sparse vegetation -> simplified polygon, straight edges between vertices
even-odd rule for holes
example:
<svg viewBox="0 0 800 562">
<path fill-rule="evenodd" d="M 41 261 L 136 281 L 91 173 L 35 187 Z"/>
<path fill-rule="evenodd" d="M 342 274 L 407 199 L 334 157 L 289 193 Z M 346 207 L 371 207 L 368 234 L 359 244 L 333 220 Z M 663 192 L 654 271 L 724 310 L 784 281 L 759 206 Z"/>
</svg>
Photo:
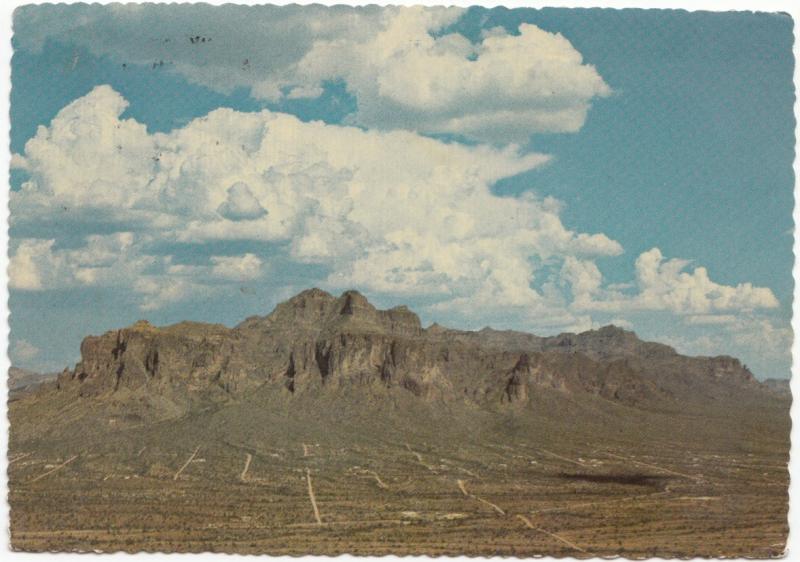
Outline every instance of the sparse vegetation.
<svg viewBox="0 0 800 562">
<path fill-rule="evenodd" d="M 656 344 L 639 343 L 631 333 L 605 332 L 643 351 L 631 360 L 595 363 L 542 353 L 536 360 L 549 365 L 597 365 L 607 370 L 622 363 L 623 379 L 600 372 L 585 377 L 566 371 L 571 380 L 645 380 L 654 390 L 621 402 L 581 384 L 566 389 L 556 384 L 562 374 L 555 369 L 542 381 L 518 352 L 496 350 L 504 335 L 490 334 L 495 355 L 484 354 L 482 366 L 495 364 L 496 371 L 460 374 L 460 381 L 506 381 L 509 371 L 526 386 L 510 404 L 496 386 L 480 400 L 437 392 L 422 396 L 361 370 L 374 359 L 399 369 L 400 348 L 439 377 L 435 383 L 448 389 L 440 364 L 471 365 L 455 353 L 475 348 L 471 332 L 426 342 L 419 327 L 399 334 L 376 321 L 368 324 L 370 337 L 357 321 L 334 319 L 347 336 L 325 335 L 343 345 L 336 368 L 325 344 L 316 348 L 292 333 L 294 349 L 306 346 L 307 354 L 273 344 L 274 321 L 254 318 L 246 322 L 253 345 L 299 359 L 292 370 L 294 393 L 285 387 L 286 362 L 257 386 L 252 378 L 239 394 L 205 393 L 202 373 L 225 369 L 234 380 L 249 358 L 234 356 L 229 363 L 197 354 L 197 369 L 178 381 L 165 378 L 167 347 L 188 357 L 228 329 L 184 324 L 164 331 L 163 341 L 155 328 L 91 340 L 82 367 L 93 375 L 57 388 L 54 383 L 16 395 L 8 407 L 11 424 L 9 476 L 12 547 L 32 551 L 205 551 L 282 554 L 366 554 L 681 557 L 706 556 L 780 556 L 787 538 L 789 426 L 789 399 L 741 376 L 734 360 L 688 363 Z M 700 374 L 671 379 L 651 366 L 683 364 L 729 368 L 735 381 L 714 386 Z M 116 377 L 139 364 L 151 366 L 134 372 L 142 384 L 108 385 L 98 377 Z M 605 350 L 589 334 L 576 339 L 599 357 Z M 159 370 L 139 358 L 159 349 Z M 337 381 L 358 375 L 363 383 Z M 393 327 L 390 315 L 375 316 Z M 294 312 L 281 304 L 280 315 Z"/>
</svg>

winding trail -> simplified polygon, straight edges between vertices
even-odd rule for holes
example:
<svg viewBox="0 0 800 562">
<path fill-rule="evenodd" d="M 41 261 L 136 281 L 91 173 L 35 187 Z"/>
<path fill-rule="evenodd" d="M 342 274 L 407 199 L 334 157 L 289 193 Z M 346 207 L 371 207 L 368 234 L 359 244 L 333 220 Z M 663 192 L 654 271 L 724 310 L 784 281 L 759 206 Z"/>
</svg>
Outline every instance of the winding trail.
<svg viewBox="0 0 800 562">
<path fill-rule="evenodd" d="M 308 492 L 313 509 L 316 520 L 318 525 L 322 525 L 322 521 L 320 515 L 313 490 L 311 478 L 310 474 L 310 470 L 306 467 L 306 473 L 308 488 Z"/>
<path fill-rule="evenodd" d="M 495 504 L 490 502 L 471 493 L 466 490 L 465 484 L 463 480 L 459 479 L 457 482 L 459 488 L 464 495 L 487 505 L 491 507 L 501 515 L 505 516 L 506 515 L 505 511 Z"/>
<path fill-rule="evenodd" d="M 410 452 L 415 456 L 418 461 L 419 462 L 424 465 L 424 463 L 422 457 L 420 453 L 414 451 L 408 443 L 405 444 L 405 445 L 409 452 Z"/>
<path fill-rule="evenodd" d="M 248 481 L 247 480 L 247 473 L 250 466 L 252 460 L 252 456 L 250 453 L 246 453 L 246 458 L 244 467 L 240 476 L 240 480 L 244 482 Z"/>
<path fill-rule="evenodd" d="M 414 455 L 418 462 L 428 470 L 432 472 L 437 473 L 437 468 L 424 462 L 423 458 L 421 454 L 413 450 L 407 442 L 406 447 L 411 454 Z"/>
<path fill-rule="evenodd" d="M 173 479 L 176 480 L 178 479 L 180 475 L 188 466 L 194 459 L 198 452 L 200 448 L 199 444 L 189 458 L 184 464 L 175 474 Z"/>
<path fill-rule="evenodd" d="M 29 482 L 33 483 L 61 469 L 76 459 L 79 455 L 74 455 L 61 464 L 34 478 Z"/>
<path fill-rule="evenodd" d="M 8 460 L 8 465 L 10 465 L 31 455 L 32 453 L 30 452 L 26 452 L 28 453 L 23 453 L 18 455 L 13 458 Z"/>
<path fill-rule="evenodd" d="M 536 531 L 546 534 L 554 538 L 563 543 L 571 548 L 584 553 L 588 553 L 587 551 L 561 536 L 541 528 L 535 527 L 531 521 L 527 517 L 518 514 L 517 517 L 519 519 L 529 528 Z"/>
<path fill-rule="evenodd" d="M 379 476 L 375 471 L 367 469 L 366 472 L 367 472 L 374 476 L 375 479 L 379 487 L 384 489 L 388 489 L 388 486 L 381 480 Z"/>
</svg>

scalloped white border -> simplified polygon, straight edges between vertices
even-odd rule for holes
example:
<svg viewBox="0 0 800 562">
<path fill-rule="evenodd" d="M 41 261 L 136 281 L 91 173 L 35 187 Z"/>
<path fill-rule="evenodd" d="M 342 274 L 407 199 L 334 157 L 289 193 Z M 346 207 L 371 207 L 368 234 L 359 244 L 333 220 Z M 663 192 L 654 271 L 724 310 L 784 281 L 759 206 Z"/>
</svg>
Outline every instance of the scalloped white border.
<svg viewBox="0 0 800 562">
<path fill-rule="evenodd" d="M 800 135 L 800 62 L 800 42 L 797 31 L 800 20 L 800 2 L 788 0 L 650 0 L 563 1 L 509 0 L 503 2 L 488 2 L 481 0 L 448 0 L 442 1 L 418 0 L 395 0 L 390 2 L 312 1 L 302 0 L 291 2 L 280 0 L 265 1 L 239 0 L 236 4 L 313 4 L 334 5 L 338 4 L 361 5 L 369 4 L 428 5 L 484 6 L 590 8 L 596 7 L 615 8 L 664 8 L 692 10 L 785 12 L 791 15 L 795 22 L 793 51 L 795 60 L 794 80 L 796 96 L 795 102 L 796 140 Z M 0 486 L 3 496 L 0 506 L 0 539 L 3 551 L 0 555 L 5 560 L 33 560 L 56 555 L 63 562 L 85 560 L 88 554 L 67 553 L 51 554 L 14 552 L 10 550 L 9 510 L 7 502 L 7 462 L 8 430 L 7 407 L 7 376 L 3 385 L 3 398 L 0 402 Z M 0 107 L 0 131 L 10 131 L 11 43 L 13 10 L 20 5 L 46 3 L 36 0 L 0 0 Z M 8 254 L 8 188 L 0 190 L 0 212 L 2 219 L 0 230 L 0 269 L 3 279 L 0 290 L 0 373 L 7 373 L 11 363 L 7 355 L 9 330 L 8 289 L 7 282 Z M 797 505 L 800 500 L 800 461 L 795 444 L 790 459 L 789 518 L 790 530 L 785 558 L 789 560 L 800 560 L 800 509 Z M 792 326 L 794 334 L 800 334 L 800 320 L 798 316 L 800 296 L 800 264 L 797 259 L 800 249 L 796 226 L 800 221 L 800 209 L 797 204 L 800 164 L 795 150 L 794 172 L 795 176 L 795 202 L 793 215 L 795 226 L 794 250 L 795 260 L 793 272 L 795 281 Z M 145 556 L 154 561 L 166 560 L 173 556 L 190 557 L 206 560 L 245 556 L 213 553 L 189 554 L 140 553 L 136 554 L 115 553 L 103 555 L 118 560 L 132 556 Z M 800 344 L 795 336 L 792 347 L 793 358 L 791 390 L 794 397 L 800 397 Z M 10 161 L 10 136 L 6 133 L 0 149 L 0 165 L 7 187 Z M 800 402 L 796 398 L 792 405 L 792 443 L 796 444 L 800 435 Z M 374 557 L 357 557 L 350 555 L 341 555 L 336 559 L 348 562 L 400 561 L 398 556 Z M 330 559 L 332 557 L 310 556 L 295 557 L 282 556 L 271 559 L 289 562 Z M 450 558 L 464 562 L 468 560 L 483 560 L 487 558 L 468 558 L 463 556 Z M 218 0 L 205 0 L 207 4 L 218 5 L 231 3 Z M 416 557 L 404 557 L 405 560 L 432 560 L 426 556 Z M 555 561 L 554 557 L 536 557 L 542 560 Z M 111 4 L 106 0 L 94 1 L 99 4 Z"/>
</svg>

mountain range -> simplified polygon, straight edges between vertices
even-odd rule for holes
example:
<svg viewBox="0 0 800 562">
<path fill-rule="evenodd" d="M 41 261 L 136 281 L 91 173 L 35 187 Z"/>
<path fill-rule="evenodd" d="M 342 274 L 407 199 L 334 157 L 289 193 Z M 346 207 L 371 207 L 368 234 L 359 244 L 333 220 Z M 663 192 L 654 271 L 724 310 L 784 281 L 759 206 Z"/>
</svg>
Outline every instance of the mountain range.
<svg viewBox="0 0 800 562">
<path fill-rule="evenodd" d="M 214 550 L 303 554 L 318 553 L 574 554 L 577 543 L 552 544 L 536 525 L 568 533 L 601 554 L 736 555 L 777 551 L 785 538 L 791 395 L 760 382 L 734 357 L 688 357 L 615 326 L 549 337 L 489 329 L 466 331 L 434 325 L 423 328 L 417 315 L 404 306 L 381 311 L 355 290 L 337 296 L 312 288 L 282 303 L 266 316 L 251 316 L 235 327 L 189 321 L 159 328 L 145 321 L 82 340 L 80 361 L 51 380 L 13 392 L 9 400 L 12 538 L 16 547 L 34 550 L 99 549 Z M 637 538 L 616 543 L 621 517 Z M 718 529 L 728 529 L 735 539 L 719 538 Z M 445 522 L 450 543 L 441 543 Z"/>
<path fill-rule="evenodd" d="M 226 403 L 265 393 L 287 402 L 311 396 L 362 395 L 378 402 L 400 393 L 426 404 L 467 404 L 487 410 L 506 410 L 523 413 L 532 402 L 546 394 L 556 401 L 590 398 L 637 409 L 661 408 L 682 410 L 714 401 L 740 401 L 770 393 L 739 360 L 731 357 L 686 357 L 667 345 L 639 340 L 635 333 L 611 325 L 582 333 L 542 337 L 522 332 L 492 330 L 469 331 L 446 328 L 436 324 L 424 329 L 417 315 L 404 306 L 379 311 L 360 293 L 350 290 L 337 297 L 318 289 L 309 289 L 278 305 L 268 316 L 252 316 L 231 329 L 219 324 L 185 322 L 158 328 L 145 321 L 100 335 L 86 337 L 81 345 L 81 359 L 73 369 L 62 372 L 53 383 L 45 384 L 36 392 L 119 403 L 122 396 L 132 419 L 154 421 L 182 415 L 201 405 Z"/>
</svg>

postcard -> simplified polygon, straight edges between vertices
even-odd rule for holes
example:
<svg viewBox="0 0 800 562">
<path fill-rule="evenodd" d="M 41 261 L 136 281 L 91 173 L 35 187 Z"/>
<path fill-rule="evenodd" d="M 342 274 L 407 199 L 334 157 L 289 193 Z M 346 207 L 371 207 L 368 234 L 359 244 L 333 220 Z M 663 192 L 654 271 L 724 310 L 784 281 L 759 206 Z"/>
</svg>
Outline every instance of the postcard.
<svg viewBox="0 0 800 562">
<path fill-rule="evenodd" d="M 46 4 L 20 6 L 14 11 L 10 114 L 8 495 L 11 549 L 34 552 L 214 552 L 279 555 L 429 555 L 665 558 L 782 556 L 788 535 L 794 208 L 793 20 L 787 13 L 497 7 L 148 4 Z"/>
</svg>

